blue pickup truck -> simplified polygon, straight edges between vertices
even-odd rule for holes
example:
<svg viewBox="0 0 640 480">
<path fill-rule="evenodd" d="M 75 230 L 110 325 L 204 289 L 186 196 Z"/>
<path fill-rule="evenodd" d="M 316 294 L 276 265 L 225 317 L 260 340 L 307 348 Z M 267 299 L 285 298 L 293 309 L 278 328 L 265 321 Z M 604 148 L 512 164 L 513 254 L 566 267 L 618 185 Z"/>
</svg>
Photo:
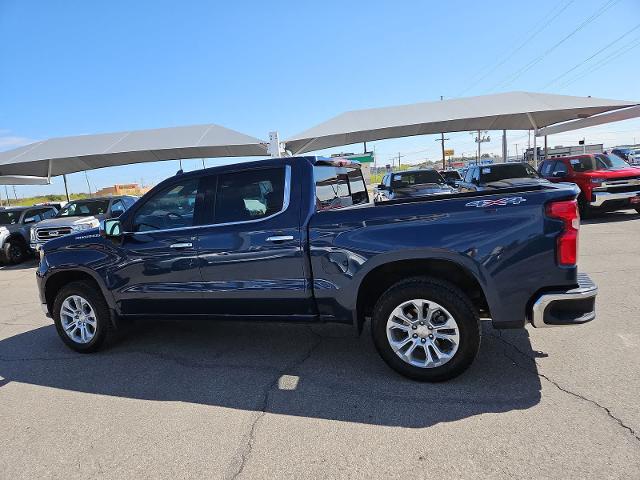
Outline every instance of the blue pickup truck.
<svg viewBox="0 0 640 480">
<path fill-rule="evenodd" d="M 395 200 L 379 203 L 371 202 L 358 164 L 338 159 L 299 157 L 258 161 L 178 174 L 156 186 L 118 219 L 104 220 L 99 228 L 48 241 L 41 250 L 37 276 L 43 310 L 52 317 L 61 339 L 76 352 L 96 352 L 129 319 L 208 318 L 348 323 L 360 330 L 368 319 L 377 350 L 390 367 L 409 378 L 426 381 L 442 381 L 460 374 L 472 363 L 480 346 L 480 318 L 490 318 L 495 328 L 523 328 L 528 321 L 535 327 L 586 323 L 594 318 L 596 287 L 587 276 L 576 271 L 579 216 L 575 199 L 579 192 L 573 184 L 553 184 Z"/>
</svg>

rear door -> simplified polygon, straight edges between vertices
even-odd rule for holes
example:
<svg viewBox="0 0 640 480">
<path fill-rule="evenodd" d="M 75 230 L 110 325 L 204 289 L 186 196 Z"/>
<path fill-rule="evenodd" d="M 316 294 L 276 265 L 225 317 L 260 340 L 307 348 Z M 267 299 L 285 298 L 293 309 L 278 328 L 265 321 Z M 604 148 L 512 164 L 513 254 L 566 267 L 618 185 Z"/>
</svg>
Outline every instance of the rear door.
<svg viewBox="0 0 640 480">
<path fill-rule="evenodd" d="M 200 301 L 202 297 L 200 272 L 197 255 L 198 227 L 201 223 L 202 196 L 198 194 L 201 179 L 192 177 L 177 177 L 175 181 L 146 199 L 132 211 L 123 226 L 125 231 L 119 251 L 121 255 L 117 268 L 112 274 L 113 291 L 124 315 L 175 315 L 203 313 Z"/>
<path fill-rule="evenodd" d="M 300 226 L 300 180 L 294 185 L 291 165 L 234 171 L 207 178 L 206 202 L 210 225 L 201 229 L 199 234 L 200 246 L 199 258 L 203 281 L 204 300 L 208 314 L 262 318 L 281 317 L 285 319 L 303 318 L 315 316 L 315 306 L 312 300 L 311 287 L 305 276 L 303 264 L 303 237 Z"/>
</svg>

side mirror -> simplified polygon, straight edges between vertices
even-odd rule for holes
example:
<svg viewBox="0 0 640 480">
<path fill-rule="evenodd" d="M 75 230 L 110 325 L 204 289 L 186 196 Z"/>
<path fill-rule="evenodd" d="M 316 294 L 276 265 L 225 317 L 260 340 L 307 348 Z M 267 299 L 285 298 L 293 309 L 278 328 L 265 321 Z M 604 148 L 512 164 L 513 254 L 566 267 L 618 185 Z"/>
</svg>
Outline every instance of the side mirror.
<svg viewBox="0 0 640 480">
<path fill-rule="evenodd" d="M 116 210 L 111 212 L 111 217 L 114 218 L 119 218 L 124 212 L 121 210 Z"/>
<path fill-rule="evenodd" d="M 100 222 L 99 228 L 99 232 L 102 237 L 109 238 L 116 238 L 122 236 L 121 222 L 116 219 L 107 219 Z"/>
</svg>

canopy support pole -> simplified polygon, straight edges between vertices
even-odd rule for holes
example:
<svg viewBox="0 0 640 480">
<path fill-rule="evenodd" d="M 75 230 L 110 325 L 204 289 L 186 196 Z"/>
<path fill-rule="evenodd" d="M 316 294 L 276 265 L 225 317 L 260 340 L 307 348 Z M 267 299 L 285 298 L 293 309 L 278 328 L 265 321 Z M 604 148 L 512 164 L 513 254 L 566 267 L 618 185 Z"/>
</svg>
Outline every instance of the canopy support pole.
<svg viewBox="0 0 640 480">
<path fill-rule="evenodd" d="M 546 134 L 544 137 L 544 160 L 547 160 L 548 158 L 548 137 Z"/>
<path fill-rule="evenodd" d="M 49 185 L 51 181 L 52 164 L 52 161 L 51 158 L 48 162 L 48 171 L 47 178 Z"/>
<path fill-rule="evenodd" d="M 503 163 L 507 163 L 507 139 L 506 128 L 504 131 L 503 129 L 502 144 Z"/>
<path fill-rule="evenodd" d="M 66 174 L 63 174 L 63 178 L 64 182 L 65 192 L 67 200 L 68 203 L 70 200 L 70 198 L 68 190 Z"/>
<path fill-rule="evenodd" d="M 269 134 L 269 140 L 268 151 L 269 155 L 273 158 L 278 158 L 283 156 L 285 152 L 280 141 L 279 134 L 277 131 L 270 131 Z"/>
<path fill-rule="evenodd" d="M 532 126 L 534 130 L 533 147 L 533 159 L 534 165 L 537 169 L 538 165 L 538 159 L 537 144 L 538 128 L 531 114 L 527 112 L 527 115 Z"/>
</svg>

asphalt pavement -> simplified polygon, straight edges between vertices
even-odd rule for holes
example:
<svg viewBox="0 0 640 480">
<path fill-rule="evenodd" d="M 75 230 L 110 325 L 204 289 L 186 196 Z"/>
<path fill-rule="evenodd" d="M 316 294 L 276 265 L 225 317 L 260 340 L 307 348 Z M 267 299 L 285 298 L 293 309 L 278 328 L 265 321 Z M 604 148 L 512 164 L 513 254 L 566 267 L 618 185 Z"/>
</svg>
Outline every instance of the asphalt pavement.
<svg viewBox="0 0 640 480">
<path fill-rule="evenodd" d="M 579 327 L 498 331 L 485 324 L 480 354 L 472 368 L 456 380 L 440 384 L 420 384 L 402 378 L 386 367 L 375 351 L 368 330 L 358 337 L 349 327 L 216 322 L 146 322 L 136 324 L 127 337 L 108 350 L 92 355 L 79 355 L 65 348 L 38 304 L 33 263 L 0 269 L 0 479 L 148 478 L 269 479 L 297 478 L 640 478 L 640 215 L 627 211 L 584 222 L 580 242 L 580 270 L 589 273 L 599 286 L 596 321 Z"/>
</svg>

